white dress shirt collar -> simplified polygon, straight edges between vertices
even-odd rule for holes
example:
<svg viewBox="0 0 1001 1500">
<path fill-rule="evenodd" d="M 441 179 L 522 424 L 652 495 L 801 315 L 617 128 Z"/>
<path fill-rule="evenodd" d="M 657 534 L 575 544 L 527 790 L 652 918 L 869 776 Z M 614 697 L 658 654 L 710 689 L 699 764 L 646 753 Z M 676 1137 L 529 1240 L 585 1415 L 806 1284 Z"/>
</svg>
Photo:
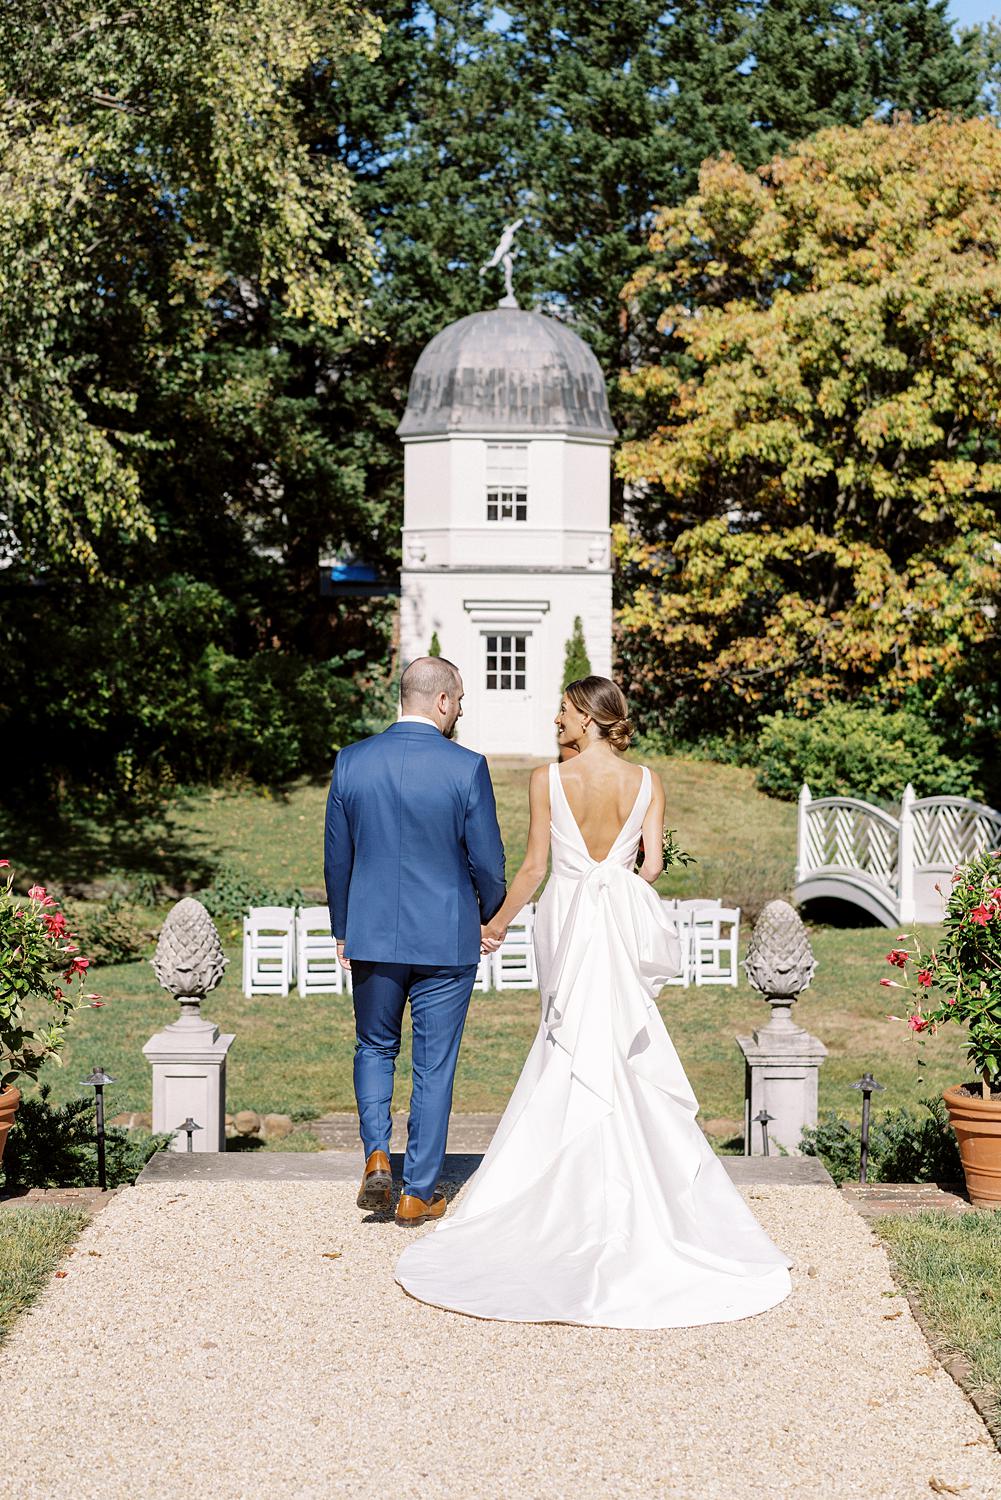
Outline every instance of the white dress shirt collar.
<svg viewBox="0 0 1001 1500">
<path fill-rule="evenodd" d="M 398 717 L 397 723 L 407 723 L 416 722 L 428 724 L 440 732 L 440 726 L 433 720 L 426 716 L 418 714 L 403 714 Z"/>
</svg>

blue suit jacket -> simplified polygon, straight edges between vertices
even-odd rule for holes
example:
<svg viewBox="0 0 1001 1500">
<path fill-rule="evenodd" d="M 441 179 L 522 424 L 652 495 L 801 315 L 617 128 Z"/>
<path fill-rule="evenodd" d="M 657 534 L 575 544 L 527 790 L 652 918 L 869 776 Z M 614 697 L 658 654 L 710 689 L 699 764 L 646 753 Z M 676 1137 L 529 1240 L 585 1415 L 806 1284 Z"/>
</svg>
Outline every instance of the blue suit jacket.
<svg viewBox="0 0 1001 1500">
<path fill-rule="evenodd" d="M 343 748 L 337 756 L 327 805 L 325 849 L 325 878 L 333 935 L 346 941 L 346 955 L 355 960 L 440 967 L 476 964 L 480 953 L 480 925 L 495 914 L 505 895 L 504 855 L 489 772 L 484 757 L 444 738 L 430 723 L 396 723 L 383 733 Z"/>
</svg>

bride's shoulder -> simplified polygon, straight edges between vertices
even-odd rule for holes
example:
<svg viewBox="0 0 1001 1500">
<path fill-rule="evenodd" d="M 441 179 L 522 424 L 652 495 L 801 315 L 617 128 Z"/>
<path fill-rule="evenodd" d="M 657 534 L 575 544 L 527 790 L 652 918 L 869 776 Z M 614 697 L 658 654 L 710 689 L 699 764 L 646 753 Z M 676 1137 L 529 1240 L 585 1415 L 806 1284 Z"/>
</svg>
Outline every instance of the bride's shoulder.
<svg viewBox="0 0 1001 1500">
<path fill-rule="evenodd" d="M 651 766 L 641 763 L 640 768 L 648 777 L 653 788 L 663 791 L 663 783 L 659 772 Z"/>
</svg>

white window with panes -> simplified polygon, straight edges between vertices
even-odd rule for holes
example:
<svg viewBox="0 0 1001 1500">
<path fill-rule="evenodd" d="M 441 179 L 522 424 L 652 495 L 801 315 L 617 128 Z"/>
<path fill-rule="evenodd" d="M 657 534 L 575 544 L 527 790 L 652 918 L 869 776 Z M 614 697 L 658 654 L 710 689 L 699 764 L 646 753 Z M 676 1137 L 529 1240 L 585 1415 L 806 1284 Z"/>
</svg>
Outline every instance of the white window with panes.
<svg viewBox="0 0 1001 1500">
<path fill-rule="evenodd" d="M 527 682 L 527 634 L 517 633 L 489 633 L 484 636 L 486 649 L 485 662 L 486 666 L 485 683 L 487 691 L 525 691 Z"/>
<path fill-rule="evenodd" d="M 486 517 L 488 522 L 523 522 L 527 520 L 527 444 L 487 443 Z"/>
</svg>

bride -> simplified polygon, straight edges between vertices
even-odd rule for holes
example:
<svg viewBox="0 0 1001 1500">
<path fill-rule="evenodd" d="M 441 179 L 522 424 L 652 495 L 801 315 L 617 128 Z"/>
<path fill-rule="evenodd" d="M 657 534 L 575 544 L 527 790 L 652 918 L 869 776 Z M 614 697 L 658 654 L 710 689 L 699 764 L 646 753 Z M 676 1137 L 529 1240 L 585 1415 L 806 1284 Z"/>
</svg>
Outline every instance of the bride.
<svg viewBox="0 0 1001 1500">
<path fill-rule="evenodd" d="M 790 1293 L 789 1261 L 764 1234 L 695 1122 L 698 1104 L 654 1001 L 666 980 L 681 971 L 678 937 L 652 884 L 661 873 L 665 793 L 657 775 L 620 757 L 631 739 L 625 698 L 609 679 L 590 676 L 567 686 L 556 720 L 559 744 L 580 753 L 560 764 L 533 770 L 529 789 L 531 821 L 526 857 L 501 908 L 482 935 L 490 950 L 545 876 L 550 850 L 553 871 L 537 909 L 535 940 L 542 1005 L 541 1023 L 517 1085 L 484 1159 L 450 1217 L 403 1252 L 395 1276 L 405 1290 L 421 1301 L 484 1318 L 630 1328 L 680 1327 L 734 1320 L 763 1312 Z M 643 865 L 633 873 L 641 838 Z"/>
</svg>

